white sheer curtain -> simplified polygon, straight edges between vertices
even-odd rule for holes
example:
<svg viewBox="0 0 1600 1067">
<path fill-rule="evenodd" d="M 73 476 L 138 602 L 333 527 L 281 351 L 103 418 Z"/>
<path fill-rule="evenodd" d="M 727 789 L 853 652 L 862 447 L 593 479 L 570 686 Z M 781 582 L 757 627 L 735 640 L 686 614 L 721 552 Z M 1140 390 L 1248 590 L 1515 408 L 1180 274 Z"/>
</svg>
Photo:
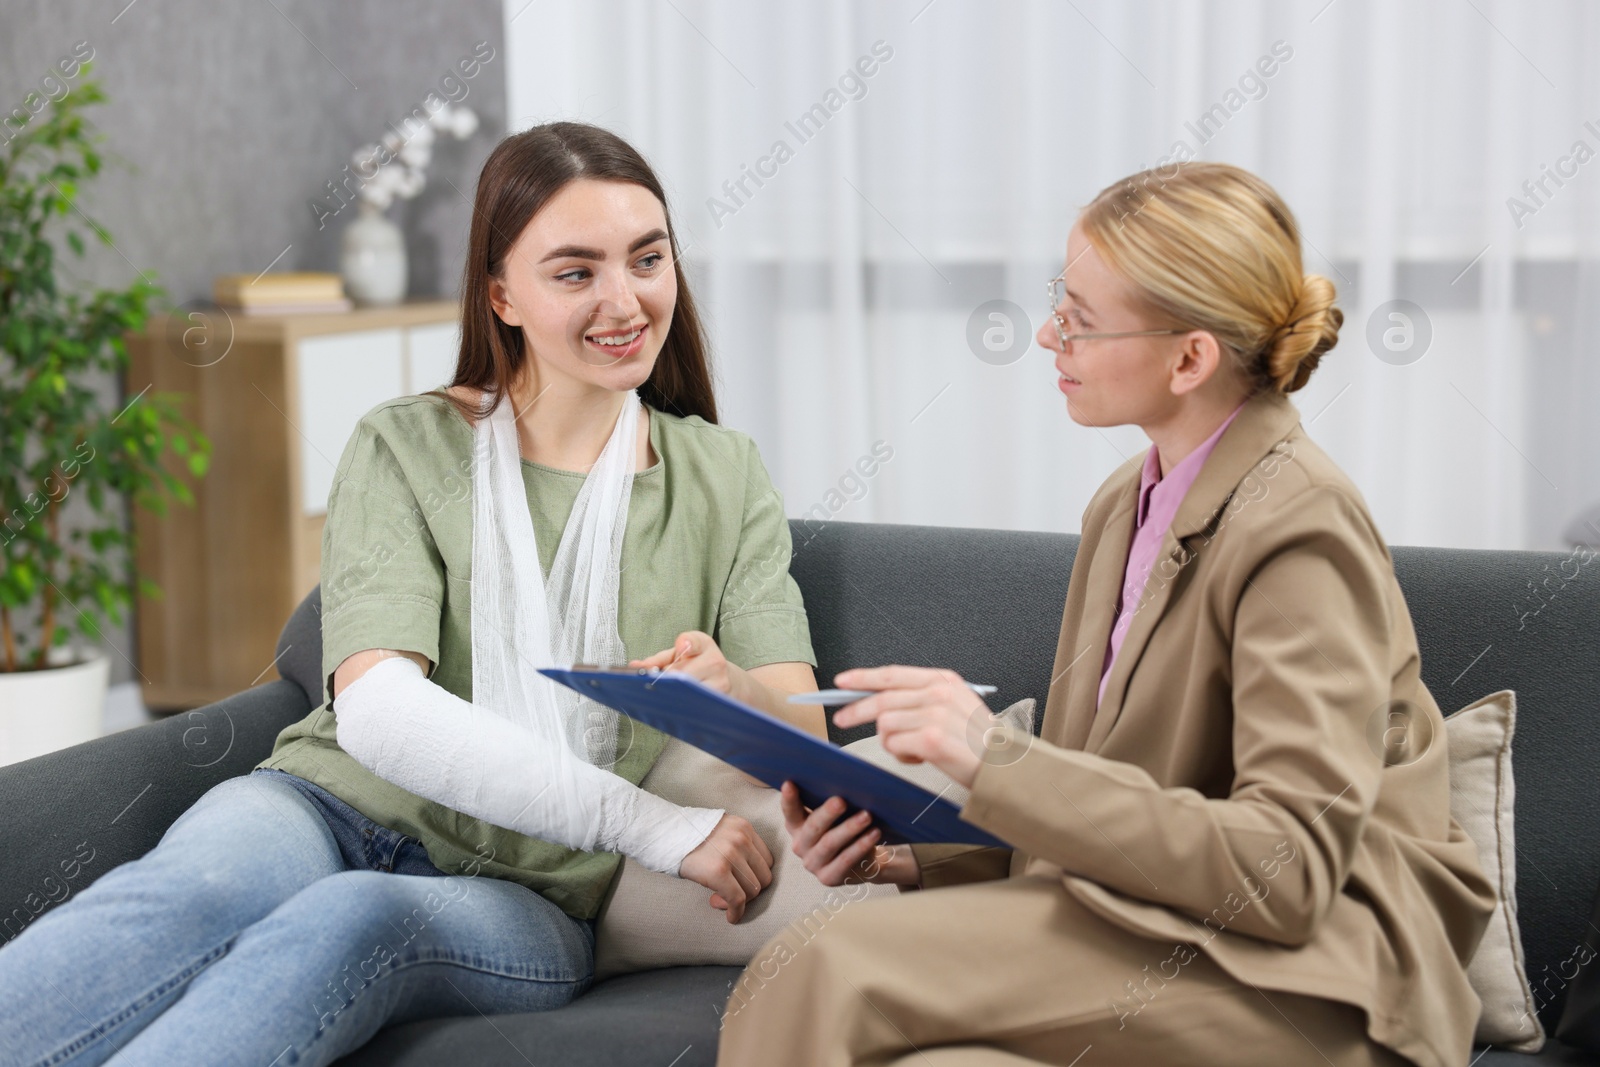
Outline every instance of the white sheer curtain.
<svg viewBox="0 0 1600 1067">
<path fill-rule="evenodd" d="M 1148 445 L 1138 428 L 1084 429 L 1067 418 L 1047 353 L 1031 344 L 1013 360 L 975 356 L 968 323 L 986 301 L 1012 300 L 1037 328 L 1075 211 L 1105 185 L 1176 150 L 1260 172 L 1284 194 L 1305 230 L 1307 267 L 1335 280 L 1348 317 L 1340 343 L 1296 401 L 1309 431 L 1358 482 L 1390 543 L 1481 547 L 1560 547 L 1562 529 L 1600 497 L 1592 412 L 1600 409 L 1600 372 L 1593 357 L 1600 163 L 1575 160 L 1576 141 L 1600 152 L 1600 108 L 1589 57 L 1600 43 L 1600 13 L 1579 1 L 1526 6 L 1489 0 L 1179 3 L 914 1 L 783 4 L 727 0 L 609 0 L 563 5 L 507 0 L 511 129 L 562 117 L 600 123 L 631 139 L 660 170 L 713 336 L 725 421 L 754 434 L 793 517 L 1077 531 L 1084 505 L 1115 464 Z M 1410 331 L 1411 350 L 1386 351 L 1383 330 Z"/>
</svg>

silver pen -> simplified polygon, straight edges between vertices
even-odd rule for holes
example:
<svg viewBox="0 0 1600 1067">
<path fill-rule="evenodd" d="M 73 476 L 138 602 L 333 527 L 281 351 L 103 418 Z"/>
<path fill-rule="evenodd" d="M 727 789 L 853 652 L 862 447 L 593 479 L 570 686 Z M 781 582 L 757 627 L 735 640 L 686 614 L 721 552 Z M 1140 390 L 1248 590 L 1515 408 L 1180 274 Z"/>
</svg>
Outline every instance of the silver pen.
<svg viewBox="0 0 1600 1067">
<path fill-rule="evenodd" d="M 788 703 L 807 705 L 834 706 L 848 704 L 875 695 L 879 690 L 826 689 L 815 692 L 795 694 L 788 697 Z M 997 686 L 969 683 L 965 683 L 977 694 L 986 696 L 997 692 Z"/>
</svg>

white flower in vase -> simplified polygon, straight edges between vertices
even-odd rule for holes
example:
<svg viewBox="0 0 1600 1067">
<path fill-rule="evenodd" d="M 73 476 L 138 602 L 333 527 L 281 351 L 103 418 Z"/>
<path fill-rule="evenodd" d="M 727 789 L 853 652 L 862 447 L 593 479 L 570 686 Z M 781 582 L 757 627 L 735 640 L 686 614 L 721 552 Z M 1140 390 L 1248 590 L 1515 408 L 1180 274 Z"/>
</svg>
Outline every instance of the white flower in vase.
<svg viewBox="0 0 1600 1067">
<path fill-rule="evenodd" d="M 398 226 L 384 214 L 394 201 L 413 199 L 423 190 L 435 140 L 440 132 L 462 141 L 478 129 L 479 121 L 472 109 L 446 104 L 431 114 L 426 124 L 404 123 L 404 129 L 391 128 L 377 143 L 360 146 L 353 154 L 351 170 L 363 181 L 358 191 L 359 215 L 343 232 L 341 251 L 341 270 L 347 292 L 356 303 L 367 306 L 394 305 L 403 299 L 407 284 L 407 264 L 403 236 Z"/>
</svg>

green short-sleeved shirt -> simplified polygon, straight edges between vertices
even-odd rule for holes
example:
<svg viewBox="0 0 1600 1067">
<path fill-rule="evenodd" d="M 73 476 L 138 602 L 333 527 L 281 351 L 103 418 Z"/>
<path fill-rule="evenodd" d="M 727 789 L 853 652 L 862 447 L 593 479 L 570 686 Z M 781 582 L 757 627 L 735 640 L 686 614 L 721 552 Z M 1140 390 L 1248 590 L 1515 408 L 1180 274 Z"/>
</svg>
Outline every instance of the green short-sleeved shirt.
<svg viewBox="0 0 1600 1067">
<path fill-rule="evenodd" d="M 471 701 L 472 426 L 446 401 L 436 396 L 411 396 L 382 403 L 362 418 L 341 456 L 329 500 L 321 558 L 323 705 L 278 735 L 272 754 L 261 763 L 316 782 L 376 822 L 422 841 L 435 865 L 448 873 L 483 873 L 528 885 L 579 919 L 595 916 L 620 862 L 617 854 L 580 852 L 498 827 L 411 794 L 371 773 L 337 746 L 331 675 L 347 656 L 372 647 L 414 651 L 429 658 L 431 679 L 456 696 Z M 792 542 L 781 502 L 749 437 L 694 417 L 680 418 L 647 408 L 656 464 L 634 475 L 620 573 L 619 632 L 630 659 L 654 654 L 688 629 L 712 633 L 730 662 L 748 669 L 773 662 L 815 662 L 802 597 L 788 570 Z M 522 468 L 543 571 L 547 573 L 584 475 L 523 461 Z M 665 735 L 622 716 L 615 773 L 637 785 L 665 746 Z"/>
</svg>

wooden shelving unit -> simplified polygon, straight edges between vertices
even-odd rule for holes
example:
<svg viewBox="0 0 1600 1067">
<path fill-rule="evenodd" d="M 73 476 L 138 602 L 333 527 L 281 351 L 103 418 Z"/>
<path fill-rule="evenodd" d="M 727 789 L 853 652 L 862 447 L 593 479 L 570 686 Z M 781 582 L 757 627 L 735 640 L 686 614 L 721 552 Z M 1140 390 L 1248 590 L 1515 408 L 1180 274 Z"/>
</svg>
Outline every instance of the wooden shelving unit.
<svg viewBox="0 0 1600 1067">
<path fill-rule="evenodd" d="M 125 383 L 130 400 L 145 389 L 186 394 L 185 412 L 214 444 L 210 471 L 197 483 L 195 507 L 170 504 L 165 518 L 135 508 L 138 568 L 164 591 L 162 599 L 139 598 L 136 604 L 137 662 L 145 704 L 152 709 L 175 710 L 205 705 L 274 676 L 275 640 L 293 609 L 319 581 L 321 536 L 334 469 L 359 417 L 383 400 L 436 388 L 448 380 L 455 367 L 459 311 L 454 301 L 428 301 L 336 314 L 249 317 L 216 309 L 176 312 L 128 338 L 130 361 Z M 169 457 L 174 472 L 187 474 L 179 457 Z"/>
</svg>

